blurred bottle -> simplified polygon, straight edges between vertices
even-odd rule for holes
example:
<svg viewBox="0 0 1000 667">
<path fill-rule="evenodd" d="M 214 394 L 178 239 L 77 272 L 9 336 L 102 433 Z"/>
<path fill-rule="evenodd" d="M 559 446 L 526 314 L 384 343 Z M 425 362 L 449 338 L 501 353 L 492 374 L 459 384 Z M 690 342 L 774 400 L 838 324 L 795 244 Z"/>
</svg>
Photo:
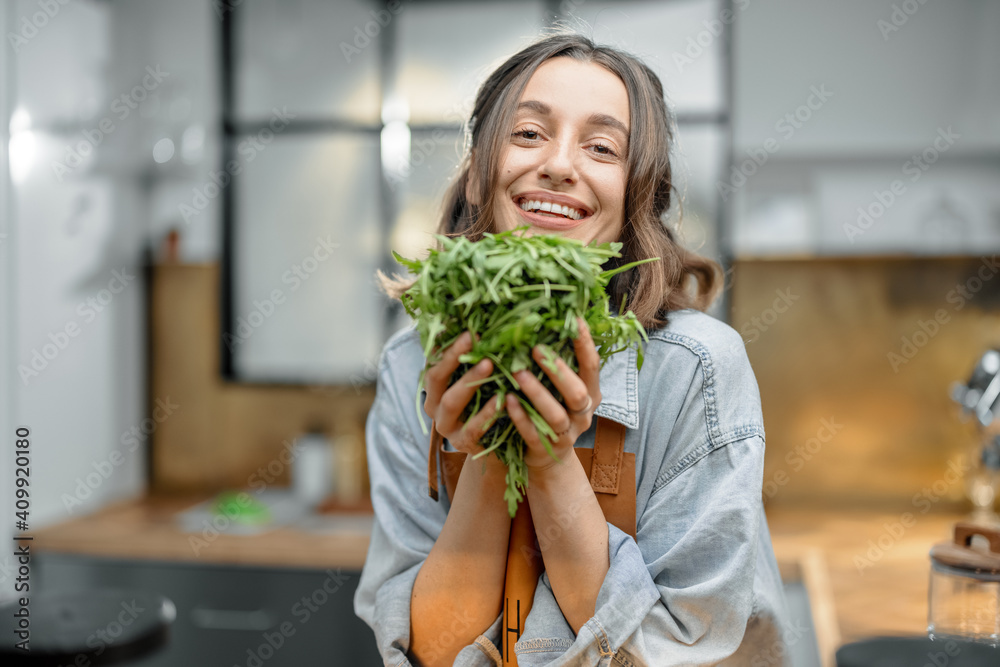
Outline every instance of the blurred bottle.
<svg viewBox="0 0 1000 667">
<path fill-rule="evenodd" d="M 331 444 L 323 432 L 311 430 L 297 438 L 294 445 L 294 458 L 292 466 L 292 486 L 295 496 L 310 507 L 315 507 L 334 491 L 336 476 L 336 469 Z"/>
</svg>

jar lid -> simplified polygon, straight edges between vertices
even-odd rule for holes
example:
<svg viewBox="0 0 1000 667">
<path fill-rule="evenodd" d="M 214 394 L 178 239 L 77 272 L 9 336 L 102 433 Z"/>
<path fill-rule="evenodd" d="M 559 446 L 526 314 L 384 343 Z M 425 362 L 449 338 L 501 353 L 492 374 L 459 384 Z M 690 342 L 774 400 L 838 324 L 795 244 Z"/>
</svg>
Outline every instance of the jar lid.
<svg viewBox="0 0 1000 667">
<path fill-rule="evenodd" d="M 930 556 L 933 562 L 968 571 L 970 577 L 977 574 L 1000 575 L 1000 531 L 975 524 L 960 522 L 955 525 L 954 541 L 938 543 L 931 549 Z M 989 552 L 971 547 L 973 537 L 977 535 L 985 537 L 989 544 Z"/>
</svg>

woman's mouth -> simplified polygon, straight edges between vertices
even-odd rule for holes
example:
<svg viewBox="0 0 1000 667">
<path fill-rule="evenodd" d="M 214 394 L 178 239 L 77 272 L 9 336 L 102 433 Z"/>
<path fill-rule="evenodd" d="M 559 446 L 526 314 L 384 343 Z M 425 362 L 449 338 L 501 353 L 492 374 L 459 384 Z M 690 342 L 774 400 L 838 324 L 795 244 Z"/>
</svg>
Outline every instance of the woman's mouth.
<svg viewBox="0 0 1000 667">
<path fill-rule="evenodd" d="M 541 198 L 535 198 L 529 195 L 516 198 L 514 203 L 519 207 L 522 218 L 534 225 L 540 227 L 558 230 L 568 229 L 577 226 L 582 219 L 587 217 L 591 214 L 585 209 Z"/>
<path fill-rule="evenodd" d="M 546 214 L 552 217 L 558 217 L 567 218 L 573 220 L 578 220 L 585 216 L 585 213 L 575 208 L 545 201 L 535 200 L 523 200 L 520 205 L 522 210 L 538 214 Z"/>
</svg>

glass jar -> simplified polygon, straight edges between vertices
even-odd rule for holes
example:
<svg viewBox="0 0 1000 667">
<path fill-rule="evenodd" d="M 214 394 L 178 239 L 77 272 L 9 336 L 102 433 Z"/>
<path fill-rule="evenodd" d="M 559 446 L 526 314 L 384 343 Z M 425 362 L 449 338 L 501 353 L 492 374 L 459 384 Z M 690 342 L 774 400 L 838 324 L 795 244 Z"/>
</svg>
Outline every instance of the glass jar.
<svg viewBox="0 0 1000 667">
<path fill-rule="evenodd" d="M 983 526 L 967 523 L 959 523 L 955 525 L 954 541 L 936 544 L 930 552 L 931 562 L 928 621 L 928 634 L 931 639 L 958 638 L 986 644 L 995 647 L 1000 646 L 1000 531 Z M 973 546 L 973 539 L 977 536 L 984 538 L 988 547 Z"/>
</svg>

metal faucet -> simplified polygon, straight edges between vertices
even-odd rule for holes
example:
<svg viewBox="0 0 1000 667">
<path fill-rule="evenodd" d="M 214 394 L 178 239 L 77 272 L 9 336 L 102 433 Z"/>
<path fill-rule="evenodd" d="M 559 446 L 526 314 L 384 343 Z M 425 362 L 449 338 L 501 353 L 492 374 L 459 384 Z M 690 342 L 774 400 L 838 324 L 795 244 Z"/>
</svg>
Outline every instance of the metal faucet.
<svg viewBox="0 0 1000 667">
<path fill-rule="evenodd" d="M 974 415 L 979 425 L 981 444 L 977 459 L 978 464 L 967 478 L 967 493 L 975 508 L 973 517 L 984 523 L 1000 524 L 1000 518 L 993 511 L 994 500 L 1000 492 L 1000 426 L 1000 350 L 990 349 L 982 356 L 966 384 L 956 383 L 952 389 L 952 397 L 962 408 L 963 415 Z"/>
</svg>

